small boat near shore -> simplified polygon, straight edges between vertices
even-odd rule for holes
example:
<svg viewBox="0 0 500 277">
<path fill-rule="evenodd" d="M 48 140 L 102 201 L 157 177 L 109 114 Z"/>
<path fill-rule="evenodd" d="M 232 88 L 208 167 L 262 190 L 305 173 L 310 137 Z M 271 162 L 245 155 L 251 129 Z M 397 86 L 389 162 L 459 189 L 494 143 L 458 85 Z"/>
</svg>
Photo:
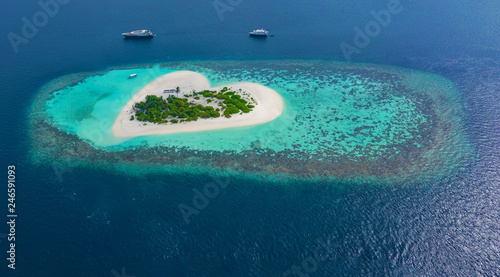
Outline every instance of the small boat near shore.
<svg viewBox="0 0 500 277">
<path fill-rule="evenodd" d="M 250 32 L 249 31 L 250 36 L 254 36 L 265 37 L 269 35 L 269 32 L 267 30 L 263 29 L 257 29 Z"/>
<path fill-rule="evenodd" d="M 137 74 L 132 74 L 127 78 L 130 79 L 137 77 Z"/>
<path fill-rule="evenodd" d="M 122 35 L 126 38 L 153 38 L 155 35 L 149 30 L 137 30 L 132 32 L 122 33 Z"/>
</svg>

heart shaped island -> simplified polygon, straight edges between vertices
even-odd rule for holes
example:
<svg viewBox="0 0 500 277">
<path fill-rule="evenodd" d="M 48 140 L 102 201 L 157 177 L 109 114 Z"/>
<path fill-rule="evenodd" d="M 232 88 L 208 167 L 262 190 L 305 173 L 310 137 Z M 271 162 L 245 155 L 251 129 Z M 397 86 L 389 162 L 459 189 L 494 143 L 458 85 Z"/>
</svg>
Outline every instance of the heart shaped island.
<svg viewBox="0 0 500 277">
<path fill-rule="evenodd" d="M 135 94 L 121 111 L 113 126 L 113 135 L 120 137 L 132 137 L 157 134 L 167 134 L 213 130 L 234 127 L 254 125 L 271 121 L 280 115 L 283 110 L 283 101 L 281 97 L 276 91 L 256 83 L 243 82 L 221 87 L 211 87 L 206 77 L 202 74 L 190 71 L 177 71 L 159 77 Z"/>
</svg>

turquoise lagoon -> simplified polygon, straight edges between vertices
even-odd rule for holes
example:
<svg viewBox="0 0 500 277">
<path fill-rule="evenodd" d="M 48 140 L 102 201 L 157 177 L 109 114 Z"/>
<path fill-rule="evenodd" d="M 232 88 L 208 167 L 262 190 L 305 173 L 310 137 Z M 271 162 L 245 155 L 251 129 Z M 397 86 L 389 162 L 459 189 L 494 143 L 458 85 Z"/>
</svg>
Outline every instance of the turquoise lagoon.
<svg viewBox="0 0 500 277">
<path fill-rule="evenodd" d="M 325 61 L 204 61 L 148 65 L 124 68 L 115 68 L 102 72 L 76 74 L 62 77 L 49 83 L 42 89 L 32 105 L 31 128 L 35 160 L 59 160 L 64 163 L 91 164 L 105 164 L 111 162 L 126 166 L 150 164 L 150 168 L 196 168 L 264 174 L 364 180 L 400 180 L 412 178 L 422 179 L 445 175 L 460 168 L 471 152 L 464 130 L 465 116 L 460 94 L 453 83 L 444 77 L 402 68 L 367 64 L 353 64 Z M 117 138 L 112 135 L 112 125 L 121 110 L 135 93 L 159 76 L 179 70 L 189 70 L 205 74 L 213 87 L 242 81 L 259 83 L 276 90 L 286 102 L 283 114 L 273 121 L 261 125 L 184 134 L 154 135 L 131 138 Z M 138 73 L 138 78 L 126 79 L 131 73 Z"/>
</svg>

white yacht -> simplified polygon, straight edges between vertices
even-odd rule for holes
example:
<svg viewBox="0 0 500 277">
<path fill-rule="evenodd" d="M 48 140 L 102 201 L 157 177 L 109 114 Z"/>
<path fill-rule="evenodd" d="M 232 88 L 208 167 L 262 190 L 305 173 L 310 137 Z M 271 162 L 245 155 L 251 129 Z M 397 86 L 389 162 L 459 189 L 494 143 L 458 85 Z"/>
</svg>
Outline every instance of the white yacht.
<svg viewBox="0 0 500 277">
<path fill-rule="evenodd" d="M 267 30 L 263 29 L 257 29 L 250 32 L 249 31 L 250 36 L 268 36 L 269 34 L 269 32 Z"/>
<path fill-rule="evenodd" d="M 151 31 L 147 30 L 138 30 L 134 31 L 126 33 L 123 33 L 121 34 L 127 38 L 150 38 L 154 37 L 154 35 Z"/>
</svg>

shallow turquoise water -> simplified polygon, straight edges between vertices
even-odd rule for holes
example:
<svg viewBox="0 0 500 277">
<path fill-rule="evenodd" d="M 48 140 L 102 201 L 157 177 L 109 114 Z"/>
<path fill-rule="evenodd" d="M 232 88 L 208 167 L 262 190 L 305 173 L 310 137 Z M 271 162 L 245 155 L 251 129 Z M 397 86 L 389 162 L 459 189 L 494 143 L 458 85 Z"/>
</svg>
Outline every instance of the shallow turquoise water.
<svg viewBox="0 0 500 277">
<path fill-rule="evenodd" d="M 60 91 L 50 100 L 46 104 L 48 113 L 51 117 L 55 126 L 68 133 L 77 135 L 81 138 L 89 141 L 98 146 L 102 146 L 119 143 L 125 141 L 112 136 L 112 126 L 120 111 L 135 93 L 159 76 L 172 72 L 173 70 L 157 68 L 126 70 L 112 70 L 102 75 L 98 75 L 87 78 L 76 85 L 64 89 Z M 138 73 L 141 78 L 127 79 L 131 73 Z"/>
<path fill-rule="evenodd" d="M 31 127 L 34 161 L 59 161 L 64 164 L 97 166 L 116 169 L 143 166 L 152 172 L 191 171 L 209 172 L 215 168 L 222 172 L 276 178 L 333 178 L 337 180 L 400 182 L 411 180 L 430 180 L 460 170 L 473 152 L 464 129 L 466 117 L 461 97 L 453 82 L 441 76 L 402 68 L 367 64 L 351 64 L 323 61 L 286 61 L 221 61 L 183 62 L 110 69 L 105 72 L 86 73 L 64 76 L 47 84 L 33 103 Z M 119 112 L 134 94 L 157 77 L 178 70 L 188 70 L 203 73 L 214 87 L 243 81 L 259 83 L 276 90 L 283 97 L 285 104 L 283 113 L 273 121 L 259 125 L 202 132 L 144 136 L 133 138 L 117 138 L 112 135 L 112 126 Z M 132 73 L 139 73 L 136 79 L 126 79 Z"/>
<path fill-rule="evenodd" d="M 432 127 L 432 116 L 423 102 L 432 98 L 433 94 L 443 98 L 448 109 L 454 105 L 456 90 L 451 82 L 440 76 L 398 68 L 364 65 L 345 65 L 338 63 L 309 62 L 305 64 L 291 62 L 249 63 L 230 62 L 222 63 L 199 62 L 195 63 L 179 63 L 167 65 L 156 65 L 150 68 L 114 69 L 103 74 L 89 77 L 76 85 L 58 91 L 46 104 L 46 110 L 54 125 L 65 132 L 76 135 L 97 147 L 110 150 L 122 150 L 144 145 L 186 147 L 193 150 L 236 151 L 264 148 L 280 151 L 292 149 L 309 153 L 322 153 L 326 149 L 334 149 L 336 154 L 374 157 L 390 153 L 397 154 L 402 149 L 397 146 L 408 142 L 419 148 L 423 139 L 422 132 Z M 275 89 L 284 98 L 285 106 L 282 116 L 268 123 L 254 126 L 185 134 L 155 135 L 127 139 L 113 137 L 112 125 L 120 111 L 133 95 L 157 77 L 178 70 L 193 70 L 204 74 L 214 86 L 243 81 L 257 82 Z M 137 72 L 138 78 L 129 80 L 126 76 Z"/>
</svg>

